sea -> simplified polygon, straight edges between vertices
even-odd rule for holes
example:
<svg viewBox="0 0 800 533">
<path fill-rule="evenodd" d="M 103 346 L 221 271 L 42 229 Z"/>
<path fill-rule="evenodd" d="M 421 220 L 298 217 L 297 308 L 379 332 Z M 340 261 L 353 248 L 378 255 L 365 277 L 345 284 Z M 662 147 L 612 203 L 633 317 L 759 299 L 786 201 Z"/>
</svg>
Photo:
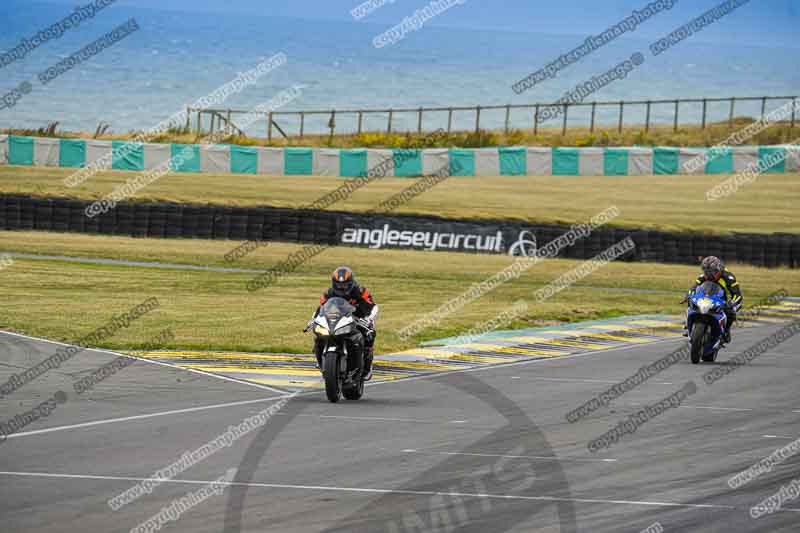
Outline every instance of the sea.
<svg viewBox="0 0 800 533">
<path fill-rule="evenodd" d="M 259 79 L 257 83 L 228 98 L 220 107 L 248 110 L 290 87 L 300 88 L 300 95 L 282 110 L 375 109 L 549 103 L 557 100 L 569 89 L 604 72 L 640 51 L 645 62 L 627 74 L 586 97 L 585 101 L 605 101 L 746 96 L 793 96 L 800 87 L 797 49 L 733 44 L 708 44 L 698 34 L 655 57 L 649 50 L 650 40 L 626 34 L 522 94 L 515 94 L 511 85 L 583 42 L 586 36 L 463 29 L 426 26 L 391 45 L 375 49 L 372 39 L 389 27 L 361 21 L 329 21 L 230 14 L 191 14 L 114 5 L 60 38 L 46 42 L 20 60 L 0 69 L 0 97 L 28 81 L 32 88 L 10 108 L 0 109 L 0 128 L 39 128 L 56 121 L 62 131 L 93 131 L 101 122 L 117 133 L 148 129 L 278 52 L 286 53 L 287 63 Z M 3 0 L 0 6 L 0 50 L 6 51 L 69 12 L 68 8 L 18 0 Z M 133 17 L 141 29 L 43 86 L 36 75 Z M 393 130 L 417 130 L 416 113 L 393 114 Z M 482 111 L 481 127 L 504 127 L 506 110 Z M 471 129 L 475 123 L 475 111 L 456 111 L 453 117 L 453 129 Z M 327 133 L 328 115 L 306 117 L 305 133 Z M 512 110 L 510 127 L 533 127 L 533 113 L 529 110 Z M 652 106 L 651 121 L 671 123 L 674 106 L 667 104 Z M 386 130 L 387 113 L 365 115 L 363 130 Z M 447 113 L 430 113 L 423 116 L 423 127 L 428 130 L 447 126 Z M 699 122 L 701 105 L 682 104 L 680 122 Z M 356 130 L 356 115 L 336 114 L 337 133 Z M 645 106 L 625 107 L 625 123 L 644 123 Z M 709 120 L 727 120 L 728 103 L 708 104 Z M 735 115 L 758 116 L 761 102 L 738 102 Z M 618 119 L 618 106 L 598 109 L 597 122 L 612 124 Z M 569 125 L 588 125 L 589 107 L 569 112 Z M 288 134 L 298 133 L 299 120 L 283 116 L 277 121 Z M 246 129 L 249 135 L 266 135 L 266 119 Z"/>
</svg>

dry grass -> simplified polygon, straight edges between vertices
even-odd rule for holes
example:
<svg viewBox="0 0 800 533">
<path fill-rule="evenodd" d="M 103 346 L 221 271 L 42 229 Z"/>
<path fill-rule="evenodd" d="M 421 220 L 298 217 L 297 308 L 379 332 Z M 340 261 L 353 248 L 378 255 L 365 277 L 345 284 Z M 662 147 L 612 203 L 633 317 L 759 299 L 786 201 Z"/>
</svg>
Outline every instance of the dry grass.
<svg viewBox="0 0 800 533">
<path fill-rule="evenodd" d="M 708 124 L 704 130 L 700 125 L 680 125 L 676 132 L 672 125 L 652 125 L 647 132 L 643 125 L 624 126 L 621 132 L 617 127 L 606 125 L 596 127 L 593 132 L 587 127 L 569 127 L 564 135 L 560 126 L 541 126 L 535 135 L 533 129 L 515 129 L 506 134 L 501 130 L 455 131 L 448 135 L 419 134 L 415 132 L 365 132 L 361 134 L 338 134 L 331 137 L 327 134 L 313 134 L 300 137 L 278 138 L 277 130 L 272 141 L 259 137 L 233 136 L 217 141 L 221 143 L 255 146 L 301 146 L 351 148 L 372 147 L 405 148 L 446 147 L 536 146 L 630 146 L 634 145 L 655 146 L 711 146 L 752 123 L 754 119 L 747 117 L 737 117 L 731 124 L 727 121 Z M 750 144 L 759 145 L 781 144 L 792 142 L 800 135 L 800 127 L 792 129 L 789 122 L 778 122 L 749 140 Z M 178 128 L 150 138 L 147 142 L 166 143 L 191 143 L 202 142 L 203 136 L 190 129 Z M 12 128 L 0 130 L 0 133 L 71 138 L 94 138 L 94 132 L 65 132 Z M 131 140 L 140 132 L 131 131 L 126 133 L 105 133 L 96 138 L 105 140 Z"/>
</svg>

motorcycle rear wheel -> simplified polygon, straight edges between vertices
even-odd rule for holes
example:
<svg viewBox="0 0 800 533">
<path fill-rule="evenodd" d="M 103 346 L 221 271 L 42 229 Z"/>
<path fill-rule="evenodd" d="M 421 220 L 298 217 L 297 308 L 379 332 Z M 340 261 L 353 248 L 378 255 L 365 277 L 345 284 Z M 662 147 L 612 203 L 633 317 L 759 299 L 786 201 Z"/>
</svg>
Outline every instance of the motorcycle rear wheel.
<svg viewBox="0 0 800 533">
<path fill-rule="evenodd" d="M 708 362 L 714 362 L 716 359 L 719 350 L 717 349 L 707 356 L 703 356 L 703 361 Z"/>
<path fill-rule="evenodd" d="M 691 332 L 691 339 L 690 343 L 691 355 L 691 361 L 694 365 L 699 363 L 704 348 L 703 343 L 707 327 L 707 325 L 701 322 L 697 322 L 693 324 Z"/>
<path fill-rule="evenodd" d="M 352 386 L 347 386 L 343 388 L 342 392 L 345 399 L 350 400 L 359 400 L 363 396 L 364 388 L 364 382 L 363 377 L 360 377 L 357 383 Z"/>
</svg>

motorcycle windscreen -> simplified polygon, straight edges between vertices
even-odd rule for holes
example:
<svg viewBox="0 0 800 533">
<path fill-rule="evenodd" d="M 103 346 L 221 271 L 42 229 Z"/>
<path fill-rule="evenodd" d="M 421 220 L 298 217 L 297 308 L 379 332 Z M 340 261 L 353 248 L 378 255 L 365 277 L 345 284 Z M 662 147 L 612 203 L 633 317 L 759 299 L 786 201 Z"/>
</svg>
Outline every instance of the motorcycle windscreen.
<svg viewBox="0 0 800 533">
<path fill-rule="evenodd" d="M 712 282 L 707 281 L 700 285 L 696 290 L 696 294 L 701 294 L 708 297 L 715 297 L 724 298 L 724 290 L 718 283 Z"/>
<path fill-rule="evenodd" d="M 335 329 L 335 325 L 341 318 L 355 312 L 355 307 L 344 299 L 339 297 L 335 297 L 328 300 L 323 306 L 320 313 L 326 318 L 332 329 Z"/>
</svg>

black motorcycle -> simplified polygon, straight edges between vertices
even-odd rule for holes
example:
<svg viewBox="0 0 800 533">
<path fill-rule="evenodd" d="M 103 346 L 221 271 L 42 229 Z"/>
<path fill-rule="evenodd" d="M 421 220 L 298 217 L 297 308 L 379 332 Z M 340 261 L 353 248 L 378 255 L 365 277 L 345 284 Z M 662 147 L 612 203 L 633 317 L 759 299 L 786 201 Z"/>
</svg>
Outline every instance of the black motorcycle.
<svg viewBox="0 0 800 533">
<path fill-rule="evenodd" d="M 353 314 L 356 308 L 343 298 L 335 297 L 328 300 L 322 307 L 319 313 L 309 324 L 305 331 L 312 329 L 318 343 L 323 346 L 320 367 L 325 383 L 326 394 L 329 401 L 335 403 L 339 401 L 342 395 L 349 400 L 359 400 L 364 393 L 363 364 L 363 353 L 364 339 L 359 320 Z"/>
</svg>

